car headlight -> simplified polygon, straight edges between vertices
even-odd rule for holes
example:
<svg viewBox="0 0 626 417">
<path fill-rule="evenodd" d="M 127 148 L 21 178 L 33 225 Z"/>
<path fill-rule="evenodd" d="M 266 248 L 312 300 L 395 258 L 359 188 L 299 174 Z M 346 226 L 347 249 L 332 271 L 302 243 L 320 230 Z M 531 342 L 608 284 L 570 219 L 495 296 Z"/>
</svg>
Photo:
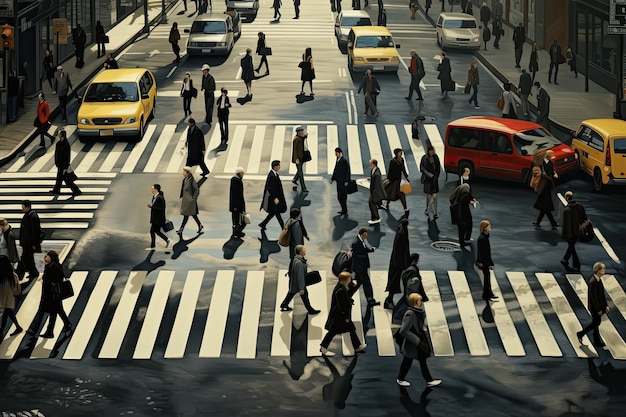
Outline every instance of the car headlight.
<svg viewBox="0 0 626 417">
<path fill-rule="evenodd" d="M 84 118 L 82 118 L 78 121 L 82 124 L 90 125 L 91 124 L 89 120 L 90 119 Z"/>
<path fill-rule="evenodd" d="M 393 56 L 392 58 L 391 56 L 391 61 L 393 62 L 397 62 L 399 61 L 399 57 L 397 56 Z"/>
<path fill-rule="evenodd" d="M 135 123 L 136 121 L 136 117 L 131 117 L 126 120 L 126 124 L 128 124 Z"/>
<path fill-rule="evenodd" d="M 353 57 L 353 61 L 360 61 L 360 62 L 364 61 L 364 58 L 362 57 L 355 57 L 357 56 Z"/>
<path fill-rule="evenodd" d="M 474 42 L 479 41 L 479 36 L 474 36 L 473 39 Z"/>
<path fill-rule="evenodd" d="M 226 42 L 218 42 L 216 45 L 219 47 L 223 47 L 226 46 Z"/>
</svg>

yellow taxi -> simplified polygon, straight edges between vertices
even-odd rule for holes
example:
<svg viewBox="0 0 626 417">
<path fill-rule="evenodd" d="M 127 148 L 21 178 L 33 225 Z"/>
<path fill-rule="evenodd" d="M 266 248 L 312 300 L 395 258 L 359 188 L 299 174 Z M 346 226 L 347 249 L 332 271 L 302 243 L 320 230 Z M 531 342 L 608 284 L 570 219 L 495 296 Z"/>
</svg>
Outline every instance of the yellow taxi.
<svg viewBox="0 0 626 417">
<path fill-rule="evenodd" d="M 589 119 L 581 122 L 572 141 L 572 146 L 577 156 L 580 169 L 593 177 L 593 189 L 599 193 L 606 184 L 626 184 L 626 121 L 615 119 Z"/>
<path fill-rule="evenodd" d="M 386 27 L 378 26 L 354 26 L 350 31 L 348 35 L 347 45 L 348 53 L 348 67 L 350 71 L 357 72 L 363 72 L 370 67 L 374 71 L 388 71 L 393 72 L 397 71 L 400 64 L 400 56 L 397 50 L 400 46 L 395 43 L 391 34 Z"/>
<path fill-rule="evenodd" d="M 77 117 L 77 127 L 79 139 L 84 142 L 87 138 L 107 138 L 114 139 L 121 136 L 131 136 L 141 141 L 148 119 L 154 116 L 157 91 L 155 77 L 150 70 L 143 68 L 134 68 L 130 69 L 108 69 L 101 72 L 93 79 L 85 91 L 84 95 L 80 98 L 81 102 Z"/>
</svg>

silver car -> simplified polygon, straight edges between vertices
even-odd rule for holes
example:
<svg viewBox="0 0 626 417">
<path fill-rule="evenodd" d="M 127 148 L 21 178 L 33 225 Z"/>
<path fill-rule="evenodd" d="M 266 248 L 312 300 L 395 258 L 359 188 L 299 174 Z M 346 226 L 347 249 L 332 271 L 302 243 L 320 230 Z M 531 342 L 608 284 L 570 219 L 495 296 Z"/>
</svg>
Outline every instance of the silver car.
<svg viewBox="0 0 626 417">
<path fill-rule="evenodd" d="M 335 25 L 335 35 L 340 46 L 346 46 L 348 41 L 348 35 L 352 26 L 373 26 L 369 15 L 366 11 L 360 10 L 346 10 L 339 13 L 336 18 Z"/>
<path fill-rule="evenodd" d="M 236 36 L 233 18 L 227 14 L 221 15 L 201 15 L 194 20 L 190 29 L 185 29 L 184 32 L 189 34 L 186 47 L 188 55 L 204 55 L 208 54 L 215 55 L 228 55 L 234 46 Z"/>
<path fill-rule="evenodd" d="M 443 50 L 450 48 L 457 48 L 480 49 L 480 38 L 481 34 L 476 20 L 473 16 L 463 13 L 440 13 L 436 26 L 437 38 L 437 42 Z"/>
</svg>

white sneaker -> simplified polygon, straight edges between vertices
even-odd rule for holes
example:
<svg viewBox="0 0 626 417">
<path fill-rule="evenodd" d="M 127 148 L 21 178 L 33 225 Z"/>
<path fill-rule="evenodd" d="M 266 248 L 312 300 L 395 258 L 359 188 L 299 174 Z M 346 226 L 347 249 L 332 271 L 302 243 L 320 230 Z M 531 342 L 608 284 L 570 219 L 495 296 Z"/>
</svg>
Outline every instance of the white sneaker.
<svg viewBox="0 0 626 417">
<path fill-rule="evenodd" d="M 155 249 L 155 247 L 149 247 L 145 248 L 145 251 L 154 251 Z"/>
<path fill-rule="evenodd" d="M 412 384 L 409 381 L 396 379 L 397 384 L 402 387 L 408 387 Z"/>
<path fill-rule="evenodd" d="M 381 222 L 381 219 L 376 219 L 378 220 L 368 220 L 368 224 L 372 225 L 377 224 Z"/>
<path fill-rule="evenodd" d="M 367 346 L 366 344 L 362 344 L 357 348 L 356 347 L 355 352 L 358 353 L 364 351 Z"/>
<path fill-rule="evenodd" d="M 427 386 L 430 387 L 434 387 L 439 385 L 443 382 L 441 381 L 443 380 L 435 379 L 434 380 L 427 382 Z"/>
<path fill-rule="evenodd" d="M 335 353 L 330 351 L 327 349 L 321 346 L 320 351 L 324 357 L 325 356 L 330 357 L 335 356 Z"/>
</svg>

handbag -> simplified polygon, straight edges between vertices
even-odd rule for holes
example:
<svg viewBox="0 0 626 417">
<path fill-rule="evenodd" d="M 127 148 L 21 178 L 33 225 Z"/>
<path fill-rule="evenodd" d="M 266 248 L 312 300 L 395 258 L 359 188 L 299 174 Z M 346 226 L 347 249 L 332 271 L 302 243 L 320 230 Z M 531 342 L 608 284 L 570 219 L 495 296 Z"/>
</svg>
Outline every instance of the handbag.
<svg viewBox="0 0 626 417">
<path fill-rule="evenodd" d="M 250 213 L 244 212 L 243 214 L 242 212 L 242 217 L 243 223 L 247 224 L 251 224 L 251 217 Z"/>
<path fill-rule="evenodd" d="M 71 283 L 68 279 L 64 279 L 62 282 L 54 284 L 53 290 L 55 294 L 59 300 L 63 300 L 74 296 L 74 291 Z"/>
<path fill-rule="evenodd" d="M 322 281 L 321 275 L 320 275 L 319 271 L 312 271 L 307 273 L 305 277 L 305 285 L 308 286 L 316 284 Z"/>
<path fill-rule="evenodd" d="M 34 120 L 33 125 L 34 127 L 39 128 L 41 124 L 37 115 Z"/>
<path fill-rule="evenodd" d="M 358 191 L 358 187 L 356 181 L 357 180 L 351 180 L 348 183 L 347 187 L 346 185 L 346 193 L 348 194 L 352 194 L 357 192 Z"/>
<path fill-rule="evenodd" d="M 174 230 L 174 225 L 172 221 L 171 220 L 167 220 L 163 226 L 164 227 L 162 227 L 165 232 L 168 232 Z"/>
<path fill-rule="evenodd" d="M 272 54 L 272 48 L 268 47 L 265 47 L 260 49 L 260 55 L 267 56 L 271 56 Z"/>
<path fill-rule="evenodd" d="M 193 98 L 197 98 L 198 92 L 197 88 L 193 87 L 192 86 L 191 93 L 191 94 Z"/>
<path fill-rule="evenodd" d="M 103 43 L 108 44 L 106 43 L 110 43 L 110 39 L 108 35 L 105 35 L 103 38 Z"/>
<path fill-rule="evenodd" d="M 590 241 L 595 237 L 595 233 L 592 225 L 590 221 L 589 220 L 585 220 L 579 227 L 579 235 L 578 240 L 581 242 L 585 243 Z"/>
<path fill-rule="evenodd" d="M 503 95 L 501 94 L 498 99 L 496 103 L 497 108 L 499 109 L 503 109 L 504 107 L 504 102 Z"/>
<path fill-rule="evenodd" d="M 471 90 L 471 86 L 468 82 L 468 84 L 466 84 L 464 90 L 464 94 L 469 94 Z"/>
<path fill-rule="evenodd" d="M 13 275 L 14 282 L 13 289 L 13 293 L 14 297 L 20 296 L 22 292 L 22 290 L 21 285 L 19 281 L 18 275 L 14 272 Z"/>
<path fill-rule="evenodd" d="M 290 245 L 290 231 L 289 229 L 290 223 L 288 222 L 279 234 L 278 238 L 278 242 L 280 246 L 287 247 Z"/>
<path fill-rule="evenodd" d="M 403 179 L 402 178 L 400 186 L 400 190 L 403 194 L 407 195 L 411 193 L 412 191 L 412 187 L 409 182 Z"/>
<path fill-rule="evenodd" d="M 303 155 L 303 162 L 308 162 L 312 160 L 312 157 L 310 151 L 307 149 L 305 149 Z"/>
<path fill-rule="evenodd" d="M 444 91 L 455 91 L 456 87 L 456 83 L 452 80 L 444 80 L 443 83 L 443 87 Z"/>
</svg>

